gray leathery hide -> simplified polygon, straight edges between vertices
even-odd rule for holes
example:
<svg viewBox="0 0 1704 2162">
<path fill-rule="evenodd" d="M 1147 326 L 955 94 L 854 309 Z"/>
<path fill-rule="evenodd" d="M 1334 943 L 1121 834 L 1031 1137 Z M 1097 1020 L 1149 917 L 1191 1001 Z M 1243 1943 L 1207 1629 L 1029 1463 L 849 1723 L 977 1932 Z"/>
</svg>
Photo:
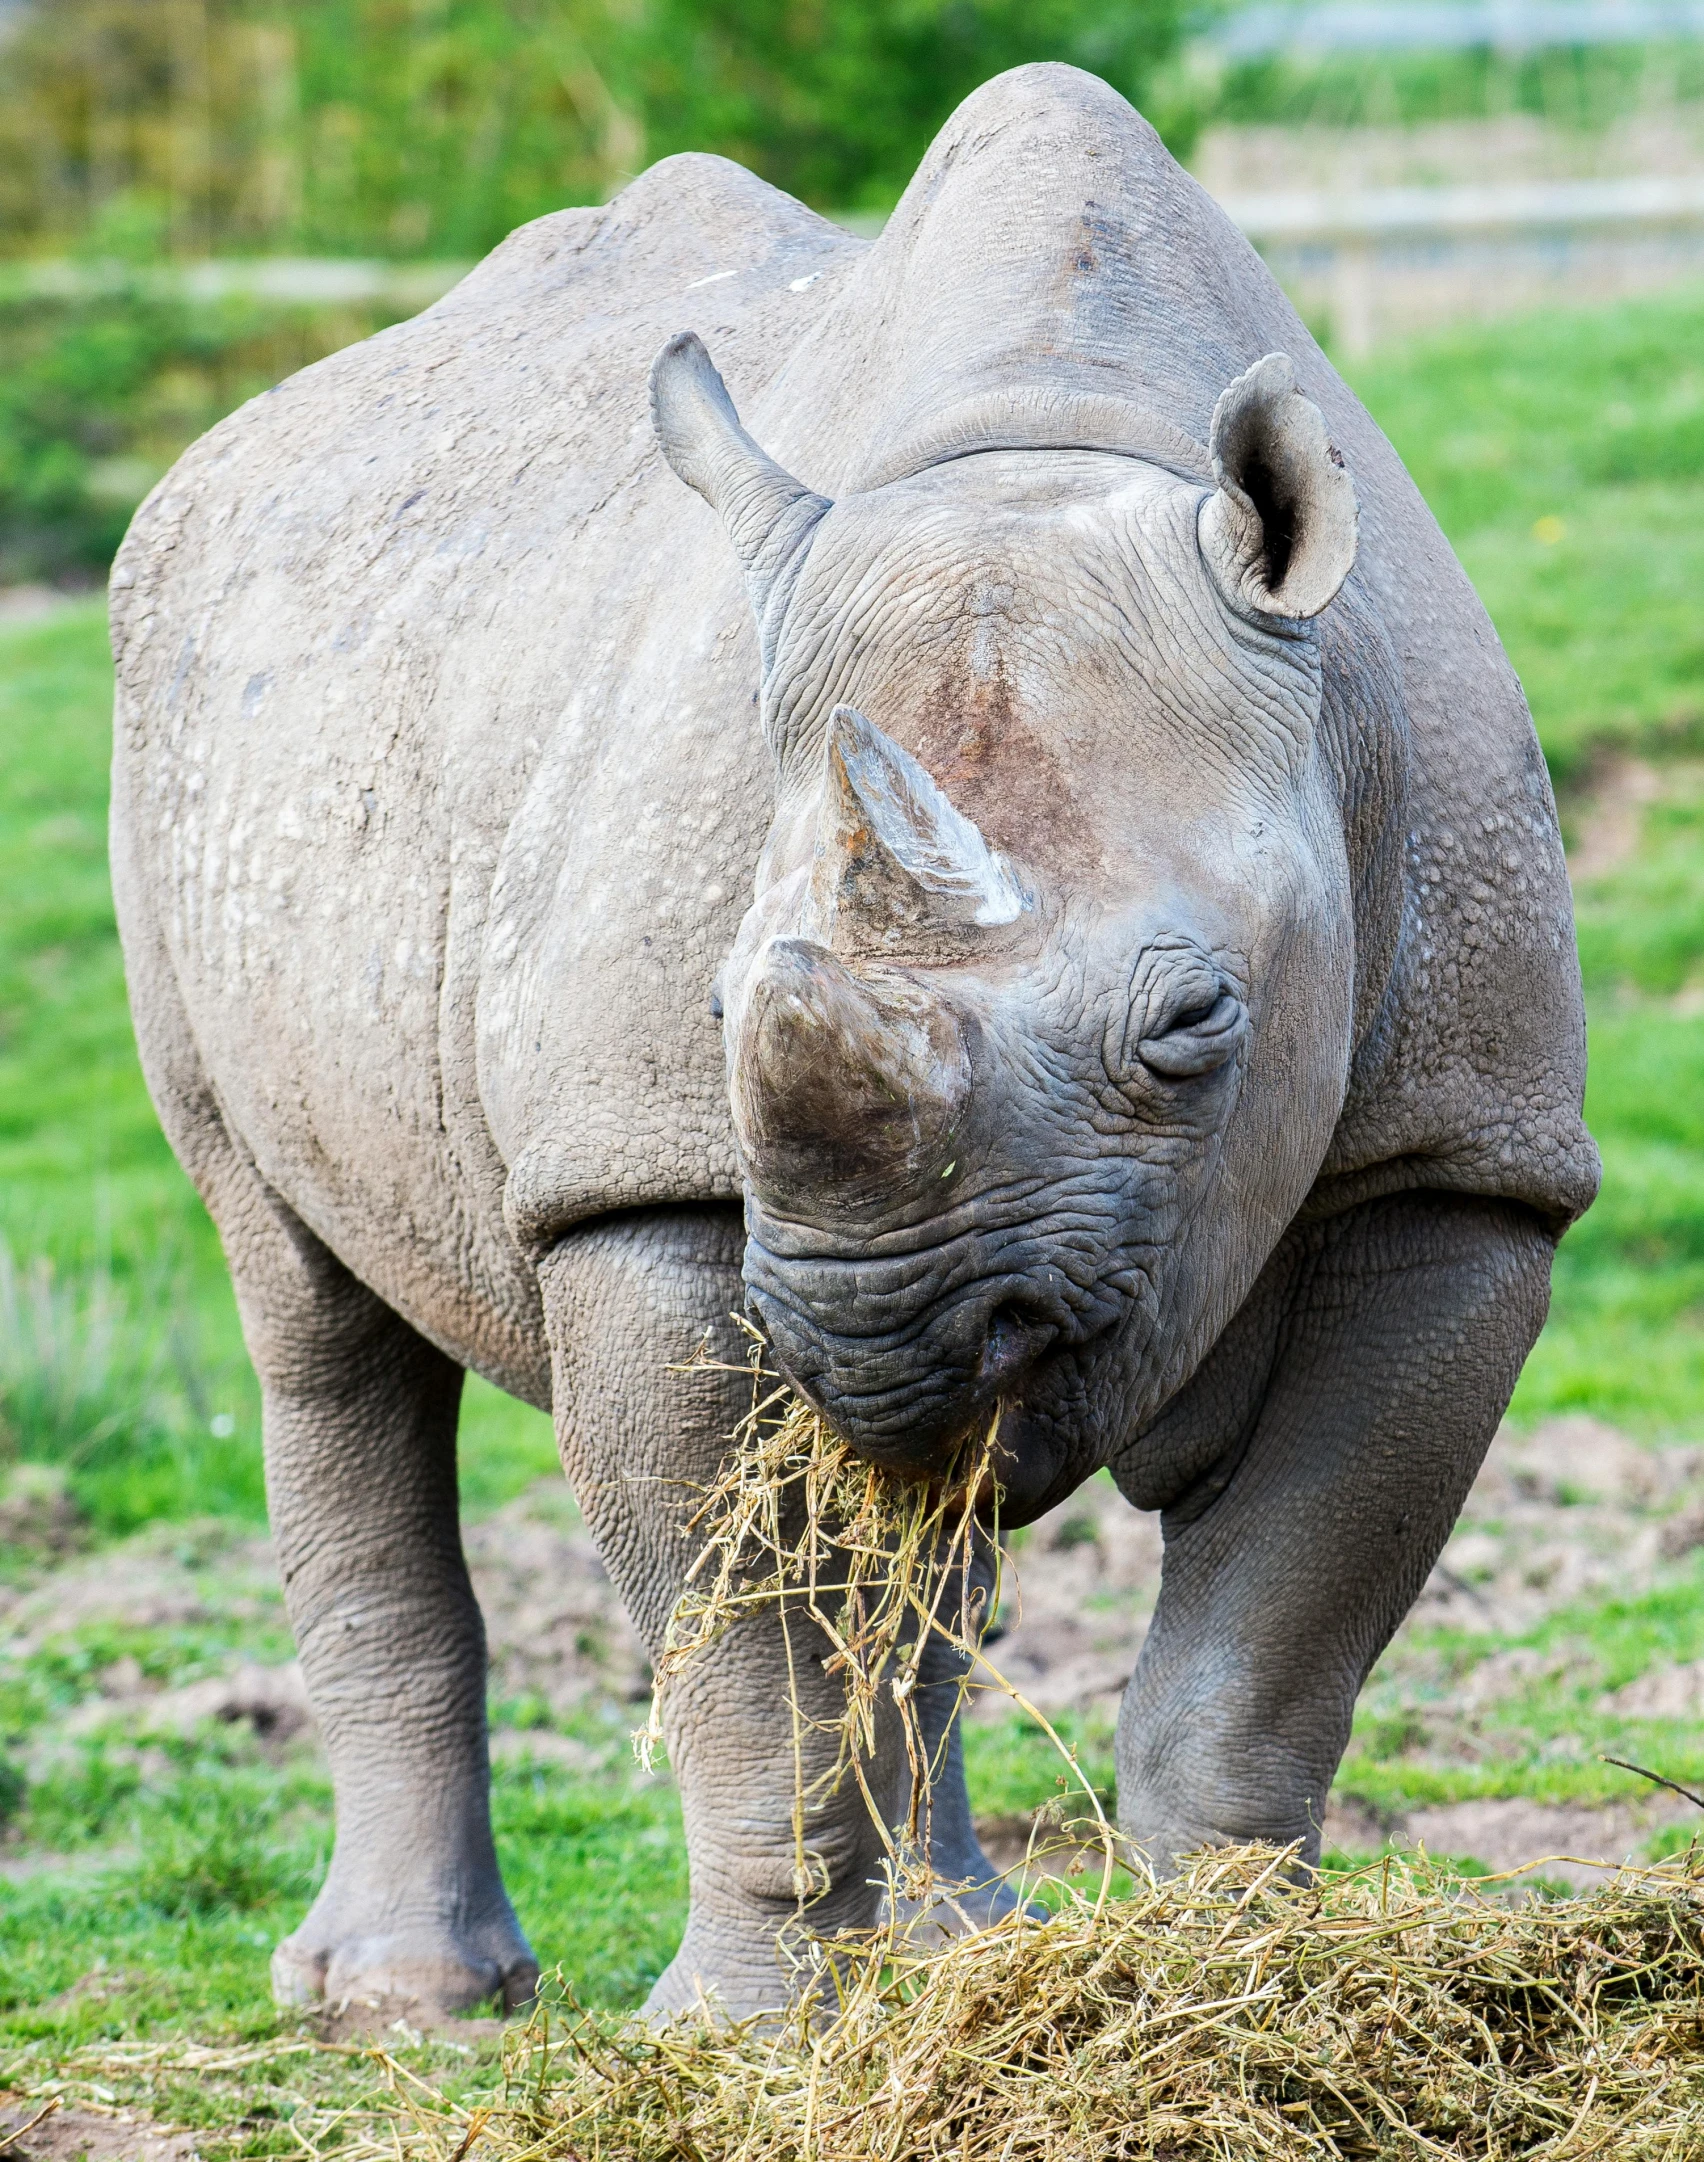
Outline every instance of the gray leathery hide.
<svg viewBox="0 0 1704 2162">
<path fill-rule="evenodd" d="M 1054 66 L 1014 70 L 972 96 L 941 135 L 880 239 L 866 246 L 722 160 L 665 160 L 602 210 L 563 212 L 519 231 L 438 306 L 258 398 L 191 450 L 140 512 L 114 575 L 125 917 L 160 916 L 192 1033 L 225 1115 L 270 1181 L 352 1269 L 451 1354 L 540 1402 L 548 1395 L 531 1262 L 568 1225 L 613 1209 L 739 1194 L 712 978 L 747 906 L 780 771 L 804 770 L 823 746 L 761 737 L 757 648 L 739 571 L 715 514 L 666 471 L 646 411 L 651 358 L 683 329 L 702 335 L 754 439 L 806 488 L 834 499 L 996 444 L 1119 449 L 1210 489 L 1209 427 L 1224 388 L 1268 353 L 1286 353 L 1349 466 L 1361 508 L 1357 567 L 1319 622 L 1331 750 L 1341 769 L 1352 873 L 1382 914 L 1357 926 L 1357 1035 L 1350 1094 L 1314 1205 L 1417 1183 L 1520 1198 L 1560 1225 L 1590 1198 L 1596 1163 L 1578 1115 L 1584 1044 L 1567 893 L 1550 792 L 1517 682 L 1471 589 L 1395 455 L 1324 358 L 1251 248 L 1123 101 L 1090 76 Z M 950 797 L 1000 850 L 1022 808 L 978 801 L 973 776 Z"/>
</svg>

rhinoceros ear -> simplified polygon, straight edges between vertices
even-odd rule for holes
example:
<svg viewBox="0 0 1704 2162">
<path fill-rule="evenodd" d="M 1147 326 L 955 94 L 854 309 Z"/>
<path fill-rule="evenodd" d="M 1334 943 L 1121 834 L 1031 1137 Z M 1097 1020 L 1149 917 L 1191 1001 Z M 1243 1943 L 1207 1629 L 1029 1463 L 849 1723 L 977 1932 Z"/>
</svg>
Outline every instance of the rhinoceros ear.
<svg viewBox="0 0 1704 2162">
<path fill-rule="evenodd" d="M 838 953 L 887 954 L 911 950 L 944 928 L 993 927 L 1013 922 L 1030 903 L 1011 867 L 988 843 L 974 823 L 955 808 L 921 765 L 856 709 L 842 704 L 830 718 L 823 803 L 809 891 L 809 919 L 818 935 Z"/>
<path fill-rule="evenodd" d="M 760 623 L 778 583 L 830 505 L 774 462 L 743 428 L 725 385 L 697 334 L 683 331 L 669 340 L 652 365 L 650 391 L 653 428 L 664 458 L 678 477 L 701 495 L 722 518 L 745 576 Z"/>
<path fill-rule="evenodd" d="M 1291 360 L 1276 353 L 1265 356 L 1223 391 L 1215 407 L 1209 441 L 1218 488 L 1202 507 L 1198 530 L 1203 556 L 1226 602 L 1241 614 L 1255 618 L 1309 618 L 1327 607 L 1351 569 L 1356 553 L 1358 509 L 1353 483 L 1329 436 L 1321 409 L 1297 391 Z"/>
</svg>

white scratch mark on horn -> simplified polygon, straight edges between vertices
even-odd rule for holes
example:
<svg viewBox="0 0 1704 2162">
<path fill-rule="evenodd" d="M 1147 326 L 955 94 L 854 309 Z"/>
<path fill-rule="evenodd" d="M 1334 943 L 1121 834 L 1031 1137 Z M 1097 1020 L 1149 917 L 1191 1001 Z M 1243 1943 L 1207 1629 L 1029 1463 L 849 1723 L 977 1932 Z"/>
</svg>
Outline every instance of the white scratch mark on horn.
<svg viewBox="0 0 1704 2162">
<path fill-rule="evenodd" d="M 831 716 L 830 745 L 876 836 L 904 872 L 928 894 L 957 903 L 977 926 L 994 927 L 1011 923 L 1030 905 L 1030 899 L 1007 861 L 990 846 L 974 822 L 959 811 L 920 764 L 852 706 L 842 705 Z"/>
</svg>

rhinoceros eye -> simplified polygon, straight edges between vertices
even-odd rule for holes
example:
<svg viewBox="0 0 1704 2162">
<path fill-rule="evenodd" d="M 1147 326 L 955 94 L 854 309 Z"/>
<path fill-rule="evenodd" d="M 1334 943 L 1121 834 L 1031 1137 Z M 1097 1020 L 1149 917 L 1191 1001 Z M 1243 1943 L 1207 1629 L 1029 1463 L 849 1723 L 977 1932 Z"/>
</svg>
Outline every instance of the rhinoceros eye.
<svg viewBox="0 0 1704 2162">
<path fill-rule="evenodd" d="M 1161 1017 L 1157 1026 L 1150 1026 L 1137 1043 L 1137 1054 L 1147 1067 L 1170 1080 L 1207 1074 L 1226 1064 L 1236 1053 L 1246 1032 L 1248 1015 L 1241 997 L 1222 987 L 1206 993 L 1191 988 L 1178 1007 Z"/>
</svg>

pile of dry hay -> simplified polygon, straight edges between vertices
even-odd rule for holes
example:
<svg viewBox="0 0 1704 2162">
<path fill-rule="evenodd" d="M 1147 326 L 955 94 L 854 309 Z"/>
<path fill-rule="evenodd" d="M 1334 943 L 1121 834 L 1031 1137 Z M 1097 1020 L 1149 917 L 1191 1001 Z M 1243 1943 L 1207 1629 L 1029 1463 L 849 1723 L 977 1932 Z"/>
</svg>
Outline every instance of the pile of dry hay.
<svg viewBox="0 0 1704 2162">
<path fill-rule="evenodd" d="M 502 2098 L 469 2115 L 416 2106 L 404 2153 L 442 2162 L 693 2162 L 1080 2162 L 1089 2156 L 1175 2162 L 1254 2162 L 1254 2158 L 1426 2157 L 1687 2162 L 1704 2154 L 1704 1855 L 1658 1871 L 1628 1871 L 1589 1896 L 1509 1907 L 1422 1866 L 1387 1863 L 1299 1890 L 1284 1879 L 1284 1854 L 1250 1848 L 1208 1855 L 1183 1878 L 1103 1907 L 1075 1897 L 1047 1924 L 1021 1914 L 926 1956 L 853 1960 L 837 2016 L 822 2025 L 621 2027 L 558 2001 L 510 2040 Z"/>
<path fill-rule="evenodd" d="M 1115 1837 L 1099 1818 L 1106 1863 L 1092 1898 L 1070 1889 L 1051 1921 L 1022 1908 L 989 1930 L 922 1948 L 895 1931 L 822 1948 L 800 2006 L 767 2022 L 624 2025 L 580 2011 L 565 1985 L 509 2043 L 501 2099 L 466 2113 L 405 2100 L 402 2151 L 438 2162 L 1061 2162 L 1132 2156 L 1160 2162 L 1359 2157 L 1704 2159 L 1704 1852 L 1663 1870 L 1627 1871 L 1587 1898 L 1509 1906 L 1423 1864 L 1393 1863 L 1297 1886 L 1294 1850 L 1226 1849 L 1199 1858 L 1184 1878 L 1111 1899 Z M 658 1691 L 719 1632 L 766 1608 L 826 1632 L 847 1693 L 834 1778 L 858 1777 L 891 1701 L 914 1751 L 912 1822 L 892 1829 L 889 1869 L 901 1890 L 928 1893 L 917 1812 L 928 1785 L 909 1704 L 922 1642 L 938 1634 L 1014 1698 L 980 1651 L 991 1543 L 967 1502 L 990 1494 L 990 1445 L 981 1444 L 935 1489 L 896 1485 L 856 1461 L 804 1407 L 771 1390 L 754 1353 L 754 1407 L 718 1484 L 696 1515 L 704 1541 L 659 1664 Z M 802 1778 L 797 1803 L 801 1915 L 808 1911 Z"/>
</svg>

